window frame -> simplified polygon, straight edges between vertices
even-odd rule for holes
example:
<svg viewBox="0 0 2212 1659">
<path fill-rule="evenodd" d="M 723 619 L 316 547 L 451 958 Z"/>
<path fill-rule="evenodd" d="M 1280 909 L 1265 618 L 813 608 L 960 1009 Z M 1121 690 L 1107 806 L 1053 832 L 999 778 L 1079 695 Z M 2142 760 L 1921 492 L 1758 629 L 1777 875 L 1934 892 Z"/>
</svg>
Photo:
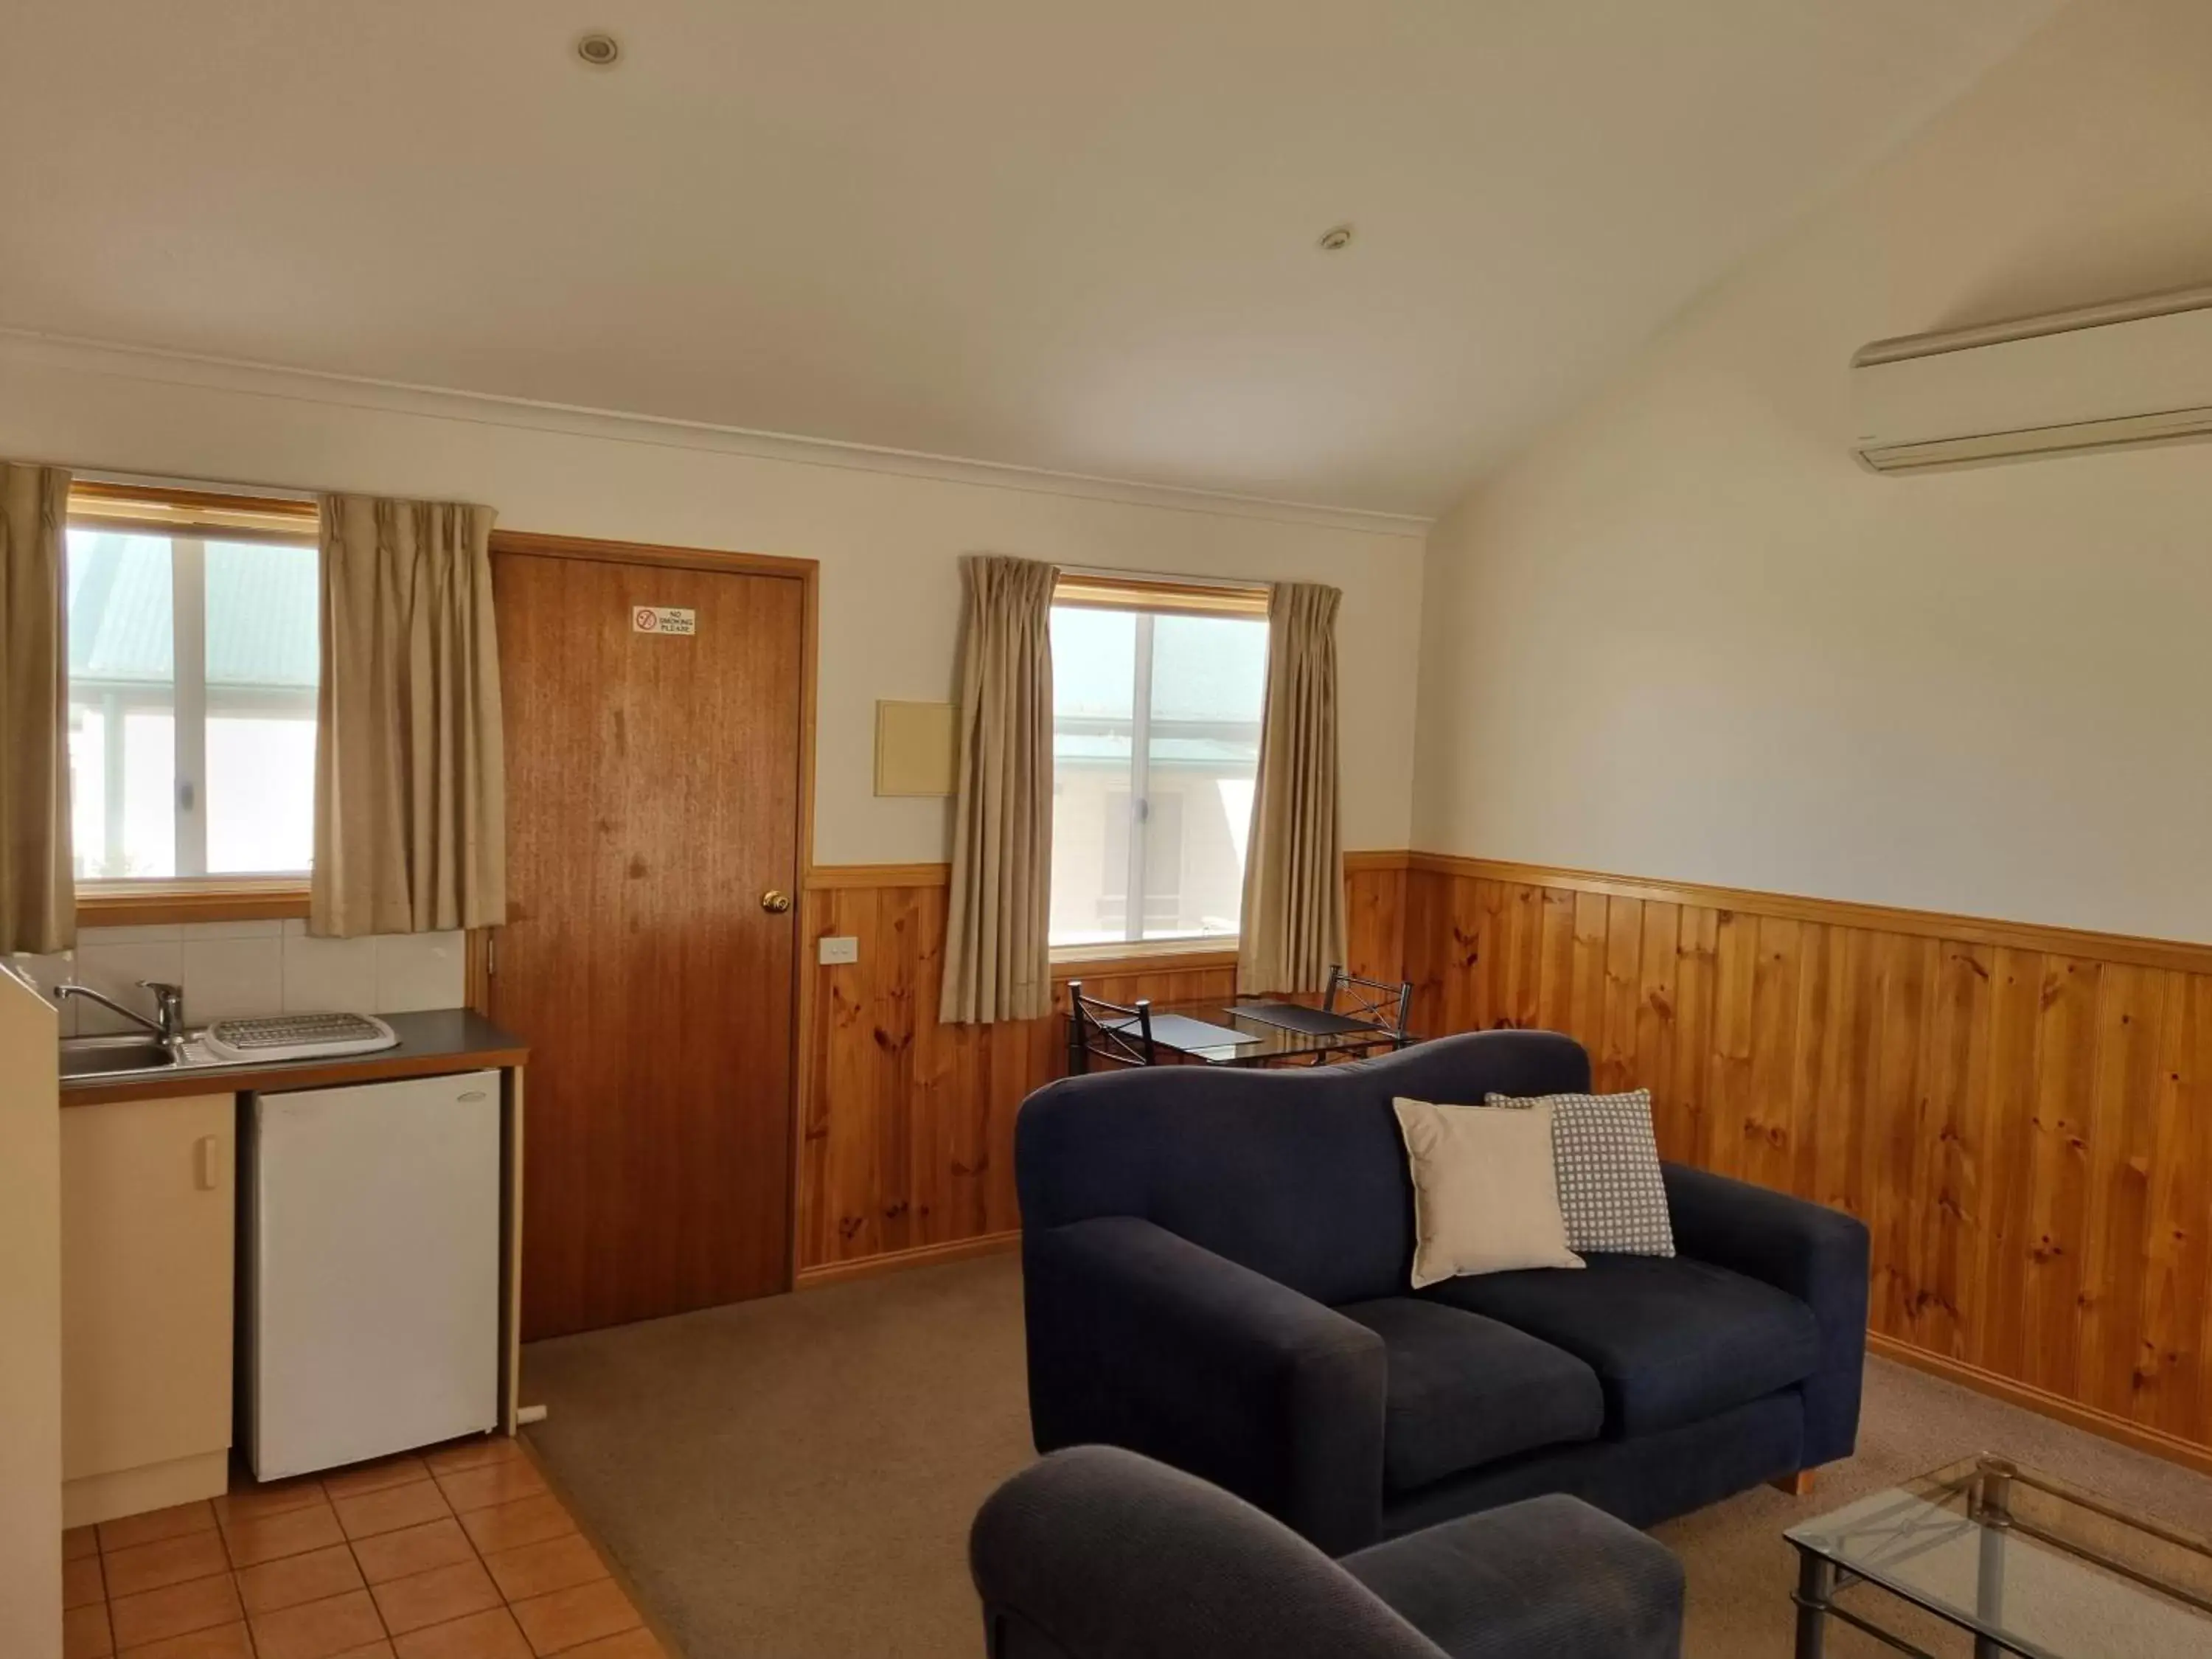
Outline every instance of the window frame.
<svg viewBox="0 0 2212 1659">
<path fill-rule="evenodd" d="M 1139 617 L 1134 679 L 1139 685 L 1150 684 L 1151 629 L 1142 618 L 1166 615 L 1215 618 L 1231 617 L 1266 622 L 1273 589 L 1267 584 L 1189 578 L 1148 577 L 1063 569 L 1054 585 L 1049 606 L 1133 613 Z M 1238 933 L 1086 941 L 1049 945 L 1048 953 L 1058 979 L 1071 977 L 1060 969 L 1109 962 L 1125 967 L 1159 959 L 1170 966 L 1229 964 L 1236 961 L 1241 941 L 1241 916 Z M 1131 793 L 1141 794 L 1149 769 L 1150 696 L 1132 701 Z M 1134 832 L 1128 836 L 1129 890 L 1133 896 L 1141 893 L 1146 839 Z M 1132 899 L 1131 915 L 1140 915 L 1140 907 Z"/>
<path fill-rule="evenodd" d="M 120 530 L 167 537 L 177 546 L 202 550 L 207 540 L 296 544 L 319 541 L 319 508 L 312 498 L 233 494 L 153 484 L 126 484 L 78 477 L 71 482 L 65 522 L 70 528 Z M 75 882 L 76 912 L 80 926 L 161 925 L 304 918 L 309 913 L 309 876 L 289 873 L 276 875 L 200 875 L 144 879 L 91 878 Z M 199 609 L 191 609 L 193 628 L 204 627 L 204 562 L 188 554 L 177 566 L 179 592 L 201 595 Z M 197 715 L 204 743 L 204 684 L 188 688 L 180 678 L 173 708 L 179 732 Z M 197 819 L 204 791 L 196 791 L 191 813 L 204 834 L 204 819 Z"/>
</svg>

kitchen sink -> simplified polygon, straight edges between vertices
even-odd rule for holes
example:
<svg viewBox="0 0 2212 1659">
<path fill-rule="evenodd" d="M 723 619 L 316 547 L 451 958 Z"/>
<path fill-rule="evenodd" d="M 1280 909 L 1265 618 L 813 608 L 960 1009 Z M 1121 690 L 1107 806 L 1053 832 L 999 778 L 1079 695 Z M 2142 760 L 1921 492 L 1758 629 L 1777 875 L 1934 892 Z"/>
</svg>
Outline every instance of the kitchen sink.
<svg viewBox="0 0 2212 1659">
<path fill-rule="evenodd" d="M 173 1057 L 161 1042 L 133 1033 L 122 1035 L 66 1038 L 60 1042 L 59 1076 L 64 1080 L 189 1072 L 221 1068 L 235 1063 L 216 1059 L 194 1036 L 185 1038 L 181 1058 Z"/>
</svg>

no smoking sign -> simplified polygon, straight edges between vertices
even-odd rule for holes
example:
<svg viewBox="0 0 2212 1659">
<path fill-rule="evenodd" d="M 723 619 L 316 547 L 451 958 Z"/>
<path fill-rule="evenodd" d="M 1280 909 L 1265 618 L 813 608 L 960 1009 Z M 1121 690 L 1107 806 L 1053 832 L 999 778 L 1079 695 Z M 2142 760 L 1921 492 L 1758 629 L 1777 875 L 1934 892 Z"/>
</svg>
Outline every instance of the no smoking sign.
<svg viewBox="0 0 2212 1659">
<path fill-rule="evenodd" d="M 632 610 L 633 632 L 671 635 L 691 635 L 696 632 L 696 611 L 690 608 L 675 607 L 639 606 Z"/>
</svg>

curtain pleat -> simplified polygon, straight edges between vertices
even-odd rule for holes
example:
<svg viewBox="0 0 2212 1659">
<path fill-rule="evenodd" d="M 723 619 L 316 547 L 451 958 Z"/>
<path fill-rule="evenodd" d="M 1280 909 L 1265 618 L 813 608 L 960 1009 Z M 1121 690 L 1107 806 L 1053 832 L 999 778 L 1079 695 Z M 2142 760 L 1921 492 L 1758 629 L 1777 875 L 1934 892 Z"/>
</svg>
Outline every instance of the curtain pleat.
<svg viewBox="0 0 2212 1659">
<path fill-rule="evenodd" d="M 322 658 L 316 775 L 315 853 L 308 930 L 325 936 L 425 932 L 504 923 L 506 920 L 503 738 L 489 541 L 495 514 L 487 507 L 331 495 L 321 501 Z"/>
<path fill-rule="evenodd" d="M 948 1023 L 980 1024 L 1037 1018 L 1050 1012 L 1049 919 L 1053 769 L 1053 689 L 1048 615 L 1057 570 L 1048 564 L 1016 558 L 975 556 L 963 562 L 968 600 L 961 653 L 959 763 L 940 1018 Z"/>
<path fill-rule="evenodd" d="M 76 934 L 67 727 L 66 522 L 70 474 L 63 469 L 0 463 L 0 952 L 54 952 L 72 947 Z"/>
<path fill-rule="evenodd" d="M 1338 770 L 1338 692 L 1334 624 L 1341 596 L 1338 589 L 1315 584 L 1276 584 L 1270 592 L 1267 682 L 1243 896 L 1237 975 L 1239 991 L 1269 994 L 1324 989 L 1330 968 L 1343 962 L 1345 928 Z"/>
</svg>

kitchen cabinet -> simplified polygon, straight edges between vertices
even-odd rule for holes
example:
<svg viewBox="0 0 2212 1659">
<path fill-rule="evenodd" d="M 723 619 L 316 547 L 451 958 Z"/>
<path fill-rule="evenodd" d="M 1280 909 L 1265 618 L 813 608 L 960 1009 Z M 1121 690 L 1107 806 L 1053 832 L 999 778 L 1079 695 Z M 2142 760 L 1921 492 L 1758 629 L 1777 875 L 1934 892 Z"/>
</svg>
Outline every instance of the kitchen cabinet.
<svg viewBox="0 0 2212 1659">
<path fill-rule="evenodd" d="M 223 1492 L 231 1441 L 235 1231 L 235 1096 L 223 1093 L 81 1105 L 61 1112 L 62 1420 L 64 1524 L 76 1526 Z"/>
</svg>

